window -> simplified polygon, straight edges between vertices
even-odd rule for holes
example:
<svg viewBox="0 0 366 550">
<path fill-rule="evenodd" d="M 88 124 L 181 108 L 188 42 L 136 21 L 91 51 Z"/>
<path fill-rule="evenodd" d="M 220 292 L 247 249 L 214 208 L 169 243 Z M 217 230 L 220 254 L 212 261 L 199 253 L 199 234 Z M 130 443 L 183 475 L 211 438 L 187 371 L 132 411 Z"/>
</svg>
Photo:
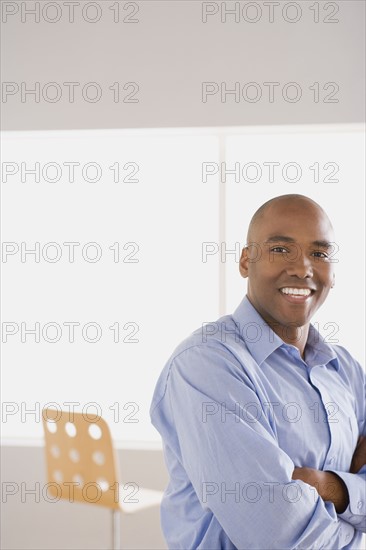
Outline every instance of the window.
<svg viewBox="0 0 366 550">
<path fill-rule="evenodd" d="M 297 127 L 93 131 L 11 132 L 3 134 L 3 284 L 3 437 L 42 438 L 41 412 L 50 403 L 67 410 L 83 411 L 91 417 L 101 413 L 110 425 L 114 440 L 144 446 L 159 445 L 160 436 L 150 424 L 148 412 L 157 377 L 176 346 L 196 328 L 234 310 L 245 293 L 245 282 L 238 273 L 238 263 L 250 217 L 258 206 L 273 196 L 293 192 L 308 195 L 325 207 L 334 223 L 339 247 L 336 288 L 315 319 L 322 334 L 331 335 L 330 321 L 340 327 L 334 336 L 361 361 L 363 351 L 364 319 L 362 307 L 364 238 L 363 135 L 359 126 Z"/>
</svg>

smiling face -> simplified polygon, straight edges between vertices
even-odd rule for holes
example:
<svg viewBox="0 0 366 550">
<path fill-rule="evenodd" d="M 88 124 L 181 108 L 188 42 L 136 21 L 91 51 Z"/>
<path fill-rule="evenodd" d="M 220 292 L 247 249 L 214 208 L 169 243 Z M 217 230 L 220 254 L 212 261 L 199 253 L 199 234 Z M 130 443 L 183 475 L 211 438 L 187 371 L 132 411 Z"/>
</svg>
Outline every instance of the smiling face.
<svg viewBox="0 0 366 550">
<path fill-rule="evenodd" d="M 269 204 L 250 229 L 247 246 L 243 249 L 240 264 L 240 272 L 243 277 L 249 277 L 247 295 L 251 303 L 276 333 L 281 335 L 286 327 L 307 327 L 312 317 L 325 300 L 334 282 L 333 262 L 331 256 L 334 245 L 334 234 L 330 221 L 322 209 L 315 203 L 305 198 L 280 198 Z"/>
</svg>

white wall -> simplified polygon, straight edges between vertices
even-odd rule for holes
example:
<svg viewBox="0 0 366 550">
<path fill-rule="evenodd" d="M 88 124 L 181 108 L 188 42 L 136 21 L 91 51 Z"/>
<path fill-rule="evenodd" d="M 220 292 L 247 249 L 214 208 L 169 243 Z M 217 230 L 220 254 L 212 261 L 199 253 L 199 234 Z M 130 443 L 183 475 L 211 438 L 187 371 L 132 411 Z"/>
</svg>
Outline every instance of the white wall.
<svg viewBox="0 0 366 550">
<path fill-rule="evenodd" d="M 81 408 L 91 402 L 99 404 L 99 411 L 111 424 L 113 434 L 117 439 L 137 441 L 159 439 L 148 419 L 148 410 L 158 373 L 177 343 L 205 319 L 217 318 L 218 309 L 218 269 L 201 262 L 201 241 L 218 241 L 218 194 L 214 187 L 209 194 L 200 180 L 202 158 L 217 159 L 217 138 L 185 134 L 95 132 L 28 133 L 4 137 L 4 163 L 11 159 L 20 170 L 4 184 L 4 249 L 17 252 L 4 257 L 4 283 L 7 288 L 3 303 L 3 320 L 14 323 L 6 329 L 17 331 L 4 346 L 4 385 L 7 389 L 6 401 L 16 403 L 4 426 L 4 435 L 41 436 L 42 430 L 39 416 L 22 419 L 21 410 L 54 401 L 58 403 L 79 402 Z M 92 167 L 83 177 L 82 168 L 91 161 L 101 173 L 99 181 L 92 183 L 84 179 L 96 177 Z M 72 183 L 64 163 L 78 161 L 81 165 Z M 40 183 L 22 169 L 22 161 L 27 168 L 40 164 Z M 120 183 L 115 183 L 110 168 L 117 163 L 121 166 Z M 130 162 L 135 163 L 133 181 L 122 181 L 132 169 L 123 167 Z M 39 326 L 40 337 L 25 334 L 23 329 Z M 67 322 L 76 322 L 75 341 L 71 338 Z M 74 262 L 69 254 L 68 242 L 76 243 Z M 22 254 L 22 249 L 40 249 L 39 259 L 35 254 Z M 47 182 L 58 170 L 63 175 L 58 182 Z M 46 172 L 44 168 L 51 160 L 59 166 Z"/>
</svg>

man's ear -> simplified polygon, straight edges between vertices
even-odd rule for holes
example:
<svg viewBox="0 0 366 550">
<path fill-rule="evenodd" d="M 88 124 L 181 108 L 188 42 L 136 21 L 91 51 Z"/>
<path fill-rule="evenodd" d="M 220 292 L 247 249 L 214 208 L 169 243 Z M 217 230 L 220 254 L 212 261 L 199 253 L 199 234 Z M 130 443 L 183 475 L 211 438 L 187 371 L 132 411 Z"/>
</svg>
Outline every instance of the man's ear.
<svg viewBox="0 0 366 550">
<path fill-rule="evenodd" d="M 249 263 L 248 250 L 249 250 L 247 246 L 245 246 L 242 250 L 241 256 L 239 264 L 239 269 L 240 273 L 243 278 L 247 278 L 248 276 L 248 267 Z"/>
</svg>

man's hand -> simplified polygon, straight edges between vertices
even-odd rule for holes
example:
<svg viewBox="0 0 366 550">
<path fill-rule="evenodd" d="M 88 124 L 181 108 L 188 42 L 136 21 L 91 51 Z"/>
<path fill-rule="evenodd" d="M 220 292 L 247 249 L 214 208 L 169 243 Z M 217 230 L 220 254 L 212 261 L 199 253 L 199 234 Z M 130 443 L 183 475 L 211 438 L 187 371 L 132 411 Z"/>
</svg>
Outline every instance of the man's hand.
<svg viewBox="0 0 366 550">
<path fill-rule="evenodd" d="M 332 501 L 338 514 L 345 511 L 349 503 L 349 496 L 347 488 L 344 482 L 339 476 L 332 472 L 322 471 L 310 468 L 305 467 L 301 468 L 295 468 L 291 478 L 295 480 L 300 480 L 316 488 L 319 495 L 324 501 Z"/>
<path fill-rule="evenodd" d="M 360 436 L 355 450 L 353 456 L 350 468 L 350 473 L 357 473 L 366 463 L 366 436 Z"/>
</svg>

